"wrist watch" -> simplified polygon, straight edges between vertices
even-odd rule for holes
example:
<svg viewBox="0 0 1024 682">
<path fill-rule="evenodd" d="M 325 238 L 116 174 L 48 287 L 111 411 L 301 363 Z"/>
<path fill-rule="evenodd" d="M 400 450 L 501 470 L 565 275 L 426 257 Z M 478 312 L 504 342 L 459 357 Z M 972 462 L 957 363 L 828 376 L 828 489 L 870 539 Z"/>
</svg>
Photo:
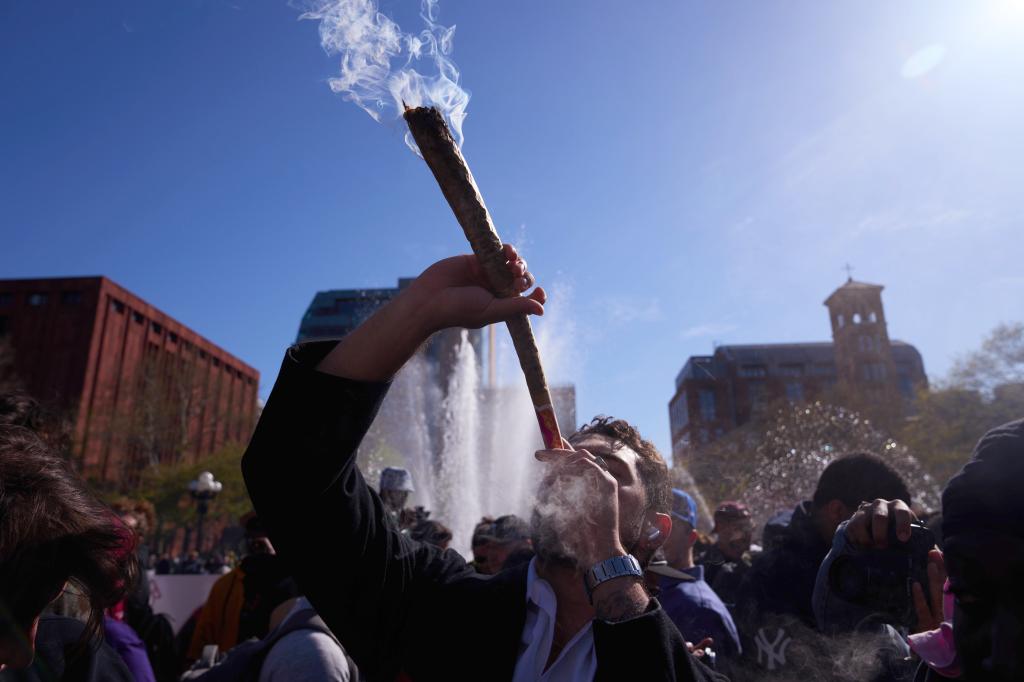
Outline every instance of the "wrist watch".
<svg viewBox="0 0 1024 682">
<path fill-rule="evenodd" d="M 593 591 L 602 583 L 615 578 L 630 576 L 638 578 L 643 578 L 643 572 L 637 559 L 631 554 L 612 557 L 596 564 L 584 573 L 583 580 L 584 587 L 589 601 L 593 603 Z"/>
</svg>

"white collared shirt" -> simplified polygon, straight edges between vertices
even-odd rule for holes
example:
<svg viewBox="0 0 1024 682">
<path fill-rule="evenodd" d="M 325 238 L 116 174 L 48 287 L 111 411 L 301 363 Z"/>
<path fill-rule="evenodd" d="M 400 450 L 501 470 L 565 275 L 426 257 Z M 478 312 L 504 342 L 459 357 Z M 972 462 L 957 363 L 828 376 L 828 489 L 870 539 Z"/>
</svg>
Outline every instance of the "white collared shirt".
<svg viewBox="0 0 1024 682">
<path fill-rule="evenodd" d="M 592 682 L 596 673 L 597 663 L 591 622 L 573 636 L 550 667 L 545 672 L 544 667 L 549 657 L 555 630 L 557 603 L 556 596 L 550 583 L 536 575 L 536 557 L 529 564 L 526 595 L 527 603 L 527 616 L 520 640 L 520 646 L 512 682 Z"/>
</svg>

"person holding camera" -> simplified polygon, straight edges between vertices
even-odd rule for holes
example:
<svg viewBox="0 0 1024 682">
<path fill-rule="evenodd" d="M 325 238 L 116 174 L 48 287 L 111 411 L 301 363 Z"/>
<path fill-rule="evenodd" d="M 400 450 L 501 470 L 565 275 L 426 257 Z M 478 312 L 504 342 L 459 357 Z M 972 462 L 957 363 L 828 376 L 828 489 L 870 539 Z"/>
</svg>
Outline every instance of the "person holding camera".
<svg viewBox="0 0 1024 682">
<path fill-rule="evenodd" d="M 928 553 L 925 572 L 911 586 L 917 633 L 909 637 L 910 647 L 921 660 L 914 682 L 938 682 L 951 677 L 969 682 L 1006 682 L 1024 679 L 1024 531 L 1024 419 L 992 429 L 979 441 L 969 462 L 947 483 L 942 496 L 942 530 L 945 551 L 932 548 Z M 914 545 L 916 520 L 908 505 L 900 500 L 877 499 L 862 505 L 841 532 L 850 545 L 867 554 L 891 551 L 894 545 Z M 817 590 L 825 592 L 828 575 L 823 569 Z"/>
<path fill-rule="evenodd" d="M 909 505 L 911 496 L 902 478 L 883 459 L 868 453 L 854 453 L 837 458 L 828 465 L 819 478 L 812 500 L 803 502 L 794 509 L 790 522 L 779 533 L 772 546 L 755 559 L 740 587 L 734 612 L 743 647 L 742 661 L 736 664 L 748 670 L 753 679 L 769 678 L 773 675 L 786 675 L 799 668 L 825 664 L 832 644 L 818 632 L 812 605 L 812 598 L 819 569 L 829 550 L 837 528 L 854 514 L 863 500 L 881 498 L 902 500 Z"/>
</svg>

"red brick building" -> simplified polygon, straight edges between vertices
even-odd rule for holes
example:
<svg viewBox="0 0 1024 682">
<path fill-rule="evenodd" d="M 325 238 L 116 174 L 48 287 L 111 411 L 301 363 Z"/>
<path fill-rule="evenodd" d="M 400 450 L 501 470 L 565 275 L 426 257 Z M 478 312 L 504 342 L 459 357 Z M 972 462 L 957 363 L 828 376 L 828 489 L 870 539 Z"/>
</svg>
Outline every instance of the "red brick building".
<svg viewBox="0 0 1024 682">
<path fill-rule="evenodd" d="M 247 440 L 256 421 L 259 372 L 104 276 L 75 278 L 0 280 L 0 335 L 13 349 L 15 374 L 26 390 L 39 400 L 58 407 L 74 420 L 74 457 L 84 476 L 111 481 L 132 480 L 147 463 L 183 458 L 190 462 L 213 452 L 229 442 Z"/>
<path fill-rule="evenodd" d="M 712 355 L 690 357 L 675 379 L 676 392 L 668 404 L 673 452 L 676 461 L 685 461 L 695 450 L 756 417 L 771 403 L 783 399 L 793 403 L 822 399 L 828 400 L 837 386 L 872 400 L 892 400 L 907 406 L 915 399 L 916 391 L 928 385 L 921 355 L 913 345 L 889 338 L 881 294 L 883 287 L 850 279 L 826 299 L 833 338 L 832 342 L 780 343 L 718 346 Z"/>
</svg>

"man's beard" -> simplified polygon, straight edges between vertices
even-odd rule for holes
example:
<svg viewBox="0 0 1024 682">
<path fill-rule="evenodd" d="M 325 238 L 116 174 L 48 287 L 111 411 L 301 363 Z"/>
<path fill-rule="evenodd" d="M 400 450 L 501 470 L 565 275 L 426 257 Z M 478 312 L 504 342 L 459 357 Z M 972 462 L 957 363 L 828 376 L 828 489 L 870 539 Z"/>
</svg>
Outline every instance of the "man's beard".
<svg viewBox="0 0 1024 682">
<path fill-rule="evenodd" d="M 539 559 L 546 564 L 562 566 L 576 570 L 586 570 L 579 566 L 577 560 L 572 555 L 572 550 L 561 540 L 567 531 L 563 527 L 562 519 L 556 514 L 545 514 L 535 507 L 531 516 L 531 536 L 534 550 Z"/>
</svg>

